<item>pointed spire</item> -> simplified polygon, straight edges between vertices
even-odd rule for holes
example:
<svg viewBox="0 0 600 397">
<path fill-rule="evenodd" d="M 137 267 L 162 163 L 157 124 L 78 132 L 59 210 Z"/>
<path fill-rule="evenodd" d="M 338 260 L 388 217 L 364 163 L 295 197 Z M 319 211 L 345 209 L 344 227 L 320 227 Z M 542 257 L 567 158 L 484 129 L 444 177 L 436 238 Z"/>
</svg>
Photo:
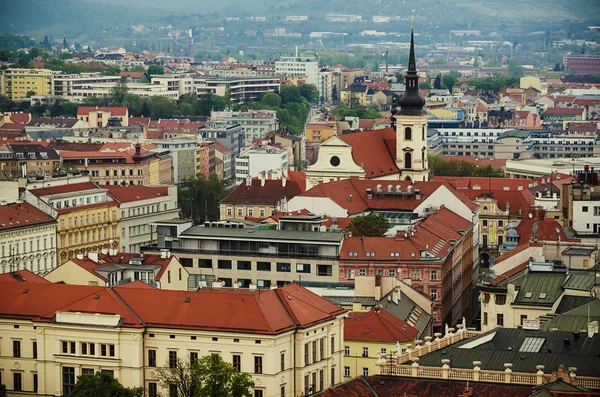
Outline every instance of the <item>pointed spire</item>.
<svg viewBox="0 0 600 397">
<path fill-rule="evenodd" d="M 408 67 L 405 76 L 405 93 L 398 102 L 400 109 L 400 115 L 408 115 L 421 114 L 425 105 L 425 99 L 419 95 L 418 86 L 419 82 L 419 78 L 416 66 L 416 61 L 414 39 L 414 30 L 411 26 L 411 33 L 409 57 Z"/>
<path fill-rule="evenodd" d="M 416 74 L 416 62 L 415 58 L 414 41 L 414 31 L 412 28 L 411 31 L 410 50 L 409 55 L 408 72 L 415 72 Z"/>
</svg>

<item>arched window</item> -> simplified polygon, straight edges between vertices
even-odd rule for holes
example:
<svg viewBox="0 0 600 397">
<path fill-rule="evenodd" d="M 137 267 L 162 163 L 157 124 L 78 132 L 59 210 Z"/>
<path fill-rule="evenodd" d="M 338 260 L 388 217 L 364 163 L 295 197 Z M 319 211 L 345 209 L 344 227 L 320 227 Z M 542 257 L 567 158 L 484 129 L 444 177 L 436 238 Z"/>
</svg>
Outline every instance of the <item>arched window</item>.
<svg viewBox="0 0 600 397">
<path fill-rule="evenodd" d="M 425 152 L 425 148 L 422 148 L 421 161 L 422 165 L 421 166 L 422 169 L 425 169 L 425 163 L 426 157 Z"/>
<path fill-rule="evenodd" d="M 404 167 L 408 169 L 411 169 L 412 167 L 412 156 L 411 152 L 406 152 L 404 156 Z"/>
<path fill-rule="evenodd" d="M 405 140 L 412 140 L 412 129 L 410 127 L 406 127 L 405 130 Z"/>
</svg>

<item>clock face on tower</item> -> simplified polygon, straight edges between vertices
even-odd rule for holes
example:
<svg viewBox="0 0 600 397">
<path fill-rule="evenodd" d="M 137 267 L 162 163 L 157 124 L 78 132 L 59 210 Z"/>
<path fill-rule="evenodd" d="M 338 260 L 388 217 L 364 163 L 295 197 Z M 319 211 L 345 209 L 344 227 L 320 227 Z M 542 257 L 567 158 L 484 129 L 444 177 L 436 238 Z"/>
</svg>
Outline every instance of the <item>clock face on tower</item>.
<svg viewBox="0 0 600 397">
<path fill-rule="evenodd" d="M 340 158 L 337 156 L 332 156 L 330 159 L 330 164 L 335 167 L 339 166 L 340 162 Z"/>
</svg>

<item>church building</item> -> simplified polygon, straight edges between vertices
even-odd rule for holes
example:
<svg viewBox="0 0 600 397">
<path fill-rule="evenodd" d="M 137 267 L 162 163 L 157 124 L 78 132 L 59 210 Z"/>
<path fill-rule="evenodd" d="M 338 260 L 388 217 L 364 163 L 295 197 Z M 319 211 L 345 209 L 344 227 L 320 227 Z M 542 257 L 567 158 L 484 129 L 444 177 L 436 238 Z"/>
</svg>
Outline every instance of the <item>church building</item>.
<svg viewBox="0 0 600 397">
<path fill-rule="evenodd" d="M 317 184 L 354 177 L 366 179 L 428 181 L 430 177 L 427 156 L 427 113 L 424 109 L 425 99 L 419 95 L 414 44 L 414 34 L 411 29 L 411 39 L 408 69 L 405 78 L 405 93 L 398 101 L 398 108 L 392 109 L 391 128 L 338 135 L 334 135 L 319 146 L 318 160 L 306 170 L 307 189 Z"/>
</svg>

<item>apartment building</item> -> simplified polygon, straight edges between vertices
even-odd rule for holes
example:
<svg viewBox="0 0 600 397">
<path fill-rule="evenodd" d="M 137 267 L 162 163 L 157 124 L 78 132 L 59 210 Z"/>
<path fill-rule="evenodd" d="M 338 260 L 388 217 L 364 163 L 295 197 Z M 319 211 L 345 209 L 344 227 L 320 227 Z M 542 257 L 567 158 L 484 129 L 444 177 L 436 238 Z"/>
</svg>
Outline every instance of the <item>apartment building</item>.
<svg viewBox="0 0 600 397">
<path fill-rule="evenodd" d="M 28 143 L 26 144 L 9 144 L 0 148 L 0 180 L 15 180 L 20 177 L 50 175 L 60 165 L 61 161 L 60 157 L 55 150 L 39 144 Z"/>
<path fill-rule="evenodd" d="M 210 121 L 223 121 L 230 125 L 240 125 L 243 130 L 245 138 L 245 145 L 251 144 L 255 139 L 264 138 L 270 133 L 278 130 L 278 122 L 276 112 L 268 110 L 254 111 L 251 110 L 242 112 L 224 111 L 211 111 Z"/>
<path fill-rule="evenodd" d="M 215 173 L 215 142 L 210 140 L 203 140 L 199 142 L 197 147 L 196 162 L 196 175 L 201 175 L 208 179 L 211 174 Z"/>
<path fill-rule="evenodd" d="M 118 120 L 121 126 L 128 126 L 129 117 L 128 114 L 128 109 L 125 107 L 109 107 L 87 106 L 78 106 L 77 118 L 88 123 L 89 128 L 96 128 L 107 127 L 109 120 Z"/>
<path fill-rule="evenodd" d="M 314 58 L 294 56 L 295 57 L 282 57 L 277 61 L 275 63 L 275 73 L 280 76 L 306 76 L 306 83 L 315 85 L 318 89 L 319 85 L 319 65 L 318 58 Z"/>
<path fill-rule="evenodd" d="M 120 248 L 122 252 L 139 252 L 142 246 L 156 243 L 156 232 L 153 223 L 178 218 L 179 214 L 177 195 L 177 186 L 173 185 L 165 186 L 141 186 L 137 185 L 121 186 L 107 185 L 106 187 L 110 196 L 118 202 L 120 214 L 119 224 L 120 230 Z"/>
<path fill-rule="evenodd" d="M 192 94 L 195 92 L 194 83 L 194 73 L 181 73 L 179 74 L 173 74 L 153 75 L 151 79 L 151 84 L 154 85 L 162 86 L 164 91 L 175 94 L 177 99 L 182 95 L 187 94 Z"/>
<path fill-rule="evenodd" d="M 241 149 L 244 145 L 245 140 L 244 131 L 240 125 L 231 125 L 223 121 L 218 122 L 210 122 L 198 129 L 199 133 L 203 140 L 211 140 L 230 150 L 230 158 L 229 158 L 232 175 L 235 173 L 235 159 L 239 156 Z"/>
<path fill-rule="evenodd" d="M 243 150 L 235 160 L 235 180 L 238 185 L 248 178 L 254 178 L 263 175 L 273 175 L 277 177 L 285 175 L 289 168 L 288 151 L 282 148 L 279 148 L 273 145 L 265 146 L 252 146 Z"/>
<path fill-rule="evenodd" d="M 52 95 L 61 97 L 66 100 L 79 102 L 83 100 L 84 96 L 80 95 L 82 88 L 88 85 L 101 84 L 114 86 L 121 81 L 121 76 L 105 76 L 98 72 L 92 73 L 68 74 L 56 73 L 52 75 Z"/>
<path fill-rule="evenodd" d="M 197 173 L 197 159 L 198 145 L 197 136 L 193 135 L 179 135 L 178 137 L 158 139 L 157 140 L 151 139 L 148 142 L 157 146 L 157 147 L 169 152 L 171 156 L 173 168 L 173 183 L 180 183 L 186 179 L 190 179 L 195 177 Z"/>
<path fill-rule="evenodd" d="M 279 77 L 275 76 L 258 76 L 256 77 L 230 77 L 226 78 L 210 77 L 198 77 L 194 78 L 194 84 L 196 92 L 199 95 L 209 92 L 224 97 L 230 95 L 232 101 L 239 103 L 258 98 L 262 93 L 269 92 L 279 91 L 280 87 Z"/>
<path fill-rule="evenodd" d="M 42 274 L 56 267 L 56 236 L 57 222 L 55 218 L 41 211 L 27 202 L 19 202 L 15 203 L 0 203 L 0 273 L 14 272 L 20 270 L 28 270 L 37 274 Z"/>
<path fill-rule="evenodd" d="M 34 95 L 45 96 L 52 95 L 52 81 L 53 71 L 45 69 L 34 69 L 10 68 L 0 72 L 2 83 L 2 95 L 7 96 L 10 100 L 17 101 L 27 98 L 27 93 L 34 92 Z"/>
<path fill-rule="evenodd" d="M 63 264 L 69 259 L 79 254 L 84 254 L 90 251 L 98 251 L 103 248 L 114 248 L 119 247 L 119 232 L 118 227 L 119 217 L 118 202 L 108 195 L 108 191 L 91 182 L 87 176 L 49 177 L 41 181 L 32 181 L 26 185 L 25 197 L 26 201 L 50 216 L 56 218 L 58 226 L 56 231 L 58 263 Z"/>
<path fill-rule="evenodd" d="M 115 249 L 103 249 L 102 252 L 89 252 L 85 255 L 79 255 L 71 259 L 43 277 L 51 283 L 62 283 L 74 285 L 87 285 L 112 287 L 127 284 L 131 284 L 127 287 L 134 287 L 145 288 L 144 284 L 165 290 L 174 290 L 187 291 L 189 274 L 181 265 L 176 257 L 162 253 L 153 255 L 143 255 L 139 253 L 120 252 Z"/>
<path fill-rule="evenodd" d="M 156 376 L 156 368 L 174 366 L 178 359 L 193 359 L 210 354 L 217 354 L 241 371 L 249 374 L 255 383 L 254 396 L 272 396 L 295 397 L 304 392 L 323 390 L 341 381 L 343 353 L 343 320 L 345 310 L 295 284 L 274 290 L 258 291 L 227 289 L 202 289 L 198 291 L 169 291 L 152 288 L 140 288 L 135 285 L 108 287 L 10 281 L 0 282 L 0 325 L 2 356 L 0 360 L 2 379 L 10 395 L 70 395 L 79 376 L 100 371 L 110 372 L 126 387 L 144 387 L 147 397 L 166 393 Z M 171 316 L 175 307 L 179 315 Z"/>
<path fill-rule="evenodd" d="M 82 171 L 88 171 L 92 181 L 101 185 L 136 185 L 151 186 L 171 184 L 173 180 L 172 159 L 170 151 L 162 149 L 157 151 L 155 145 L 144 145 L 128 143 L 112 143 L 99 146 L 99 150 L 60 150 L 60 154 L 63 160 L 63 165 L 70 166 Z"/>
<path fill-rule="evenodd" d="M 243 228 L 241 224 L 233 223 L 209 223 L 204 226 L 187 227 L 168 223 L 157 223 L 158 245 L 141 248 L 145 252 L 157 252 L 161 250 L 167 250 L 176 255 L 190 274 L 190 288 L 197 288 L 202 282 L 218 280 L 225 286 L 238 286 L 242 288 L 250 288 L 268 289 L 274 286 L 282 286 L 298 280 L 315 281 L 337 281 L 339 277 L 338 259 L 343 236 L 342 232 L 327 232 L 272 230 L 264 230 L 252 228 Z"/>
</svg>

